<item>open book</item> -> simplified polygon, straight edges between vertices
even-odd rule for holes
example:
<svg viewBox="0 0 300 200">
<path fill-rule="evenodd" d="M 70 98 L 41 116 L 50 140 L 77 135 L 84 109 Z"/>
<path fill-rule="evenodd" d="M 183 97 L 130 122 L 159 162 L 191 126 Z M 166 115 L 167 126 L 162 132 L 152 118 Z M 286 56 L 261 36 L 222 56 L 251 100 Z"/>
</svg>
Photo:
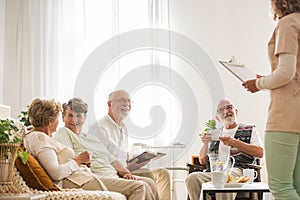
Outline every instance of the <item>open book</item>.
<svg viewBox="0 0 300 200">
<path fill-rule="evenodd" d="M 256 78 L 256 74 L 249 68 L 247 67 L 243 64 L 234 62 L 234 60 L 229 60 L 231 61 L 219 61 L 220 63 L 221 64 L 236 77 L 243 82 L 247 81 L 248 80 L 254 79 Z"/>
<path fill-rule="evenodd" d="M 157 152 L 145 151 L 144 152 L 136 156 L 128 161 L 129 162 L 131 162 L 137 158 L 138 158 L 138 159 L 137 163 L 141 163 L 146 161 L 149 160 L 155 160 L 162 157 L 166 155 L 166 153 Z"/>
</svg>

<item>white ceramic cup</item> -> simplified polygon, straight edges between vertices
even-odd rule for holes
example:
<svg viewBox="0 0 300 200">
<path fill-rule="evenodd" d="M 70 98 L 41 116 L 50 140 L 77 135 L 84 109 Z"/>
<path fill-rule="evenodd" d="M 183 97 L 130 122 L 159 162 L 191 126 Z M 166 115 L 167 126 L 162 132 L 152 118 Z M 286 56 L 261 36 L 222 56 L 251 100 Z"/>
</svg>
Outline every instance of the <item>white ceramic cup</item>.
<svg viewBox="0 0 300 200">
<path fill-rule="evenodd" d="M 256 179 L 258 174 L 256 173 L 258 172 L 253 169 L 243 169 L 243 176 L 248 176 L 249 178 L 249 183 L 253 183 L 253 180 Z"/>
<path fill-rule="evenodd" d="M 212 182 L 215 188 L 223 188 L 225 184 L 226 178 L 225 172 L 217 171 L 213 171 L 215 172 L 211 172 Z"/>
</svg>

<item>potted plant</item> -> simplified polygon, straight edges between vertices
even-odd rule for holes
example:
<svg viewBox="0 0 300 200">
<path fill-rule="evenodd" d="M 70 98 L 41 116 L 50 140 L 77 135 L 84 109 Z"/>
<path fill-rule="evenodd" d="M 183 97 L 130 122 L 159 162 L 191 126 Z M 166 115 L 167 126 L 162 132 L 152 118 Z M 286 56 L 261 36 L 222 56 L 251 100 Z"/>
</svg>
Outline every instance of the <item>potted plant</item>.
<svg viewBox="0 0 300 200">
<path fill-rule="evenodd" d="M 18 121 L 15 121 L 11 119 L 0 119 L 0 188 L 0 193 L 18 193 L 18 191 L 15 187 L 12 182 L 13 168 L 14 162 L 18 149 L 21 143 L 22 145 L 24 135 L 25 133 L 25 129 L 22 123 Z"/>
<path fill-rule="evenodd" d="M 212 130 L 216 130 L 216 120 L 212 119 L 210 119 L 206 122 L 205 123 L 206 126 L 205 129 L 198 135 L 201 136 L 205 133 L 207 133 Z"/>
<path fill-rule="evenodd" d="M 27 105 L 26 108 L 26 110 L 22 110 L 20 114 L 17 117 L 21 123 L 25 126 L 25 132 L 31 131 L 33 128 L 33 127 L 29 119 L 28 111 L 29 105 Z M 23 145 L 19 148 L 18 154 L 17 152 L 17 157 L 19 157 L 24 164 L 26 164 L 28 160 L 28 153 L 27 149 L 26 152 Z"/>
</svg>

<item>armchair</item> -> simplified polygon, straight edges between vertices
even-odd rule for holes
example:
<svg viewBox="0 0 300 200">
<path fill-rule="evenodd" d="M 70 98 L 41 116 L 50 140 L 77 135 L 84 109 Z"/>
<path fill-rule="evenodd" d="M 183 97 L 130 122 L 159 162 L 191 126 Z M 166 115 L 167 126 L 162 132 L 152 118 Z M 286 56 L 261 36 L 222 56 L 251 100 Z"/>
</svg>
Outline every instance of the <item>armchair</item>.
<svg viewBox="0 0 300 200">
<path fill-rule="evenodd" d="M 199 156 L 192 156 L 192 163 L 187 163 L 187 167 L 188 171 L 189 174 L 193 172 L 199 171 L 201 172 L 205 171 L 209 169 L 209 167 L 208 163 L 204 165 L 201 165 L 199 161 Z"/>
</svg>

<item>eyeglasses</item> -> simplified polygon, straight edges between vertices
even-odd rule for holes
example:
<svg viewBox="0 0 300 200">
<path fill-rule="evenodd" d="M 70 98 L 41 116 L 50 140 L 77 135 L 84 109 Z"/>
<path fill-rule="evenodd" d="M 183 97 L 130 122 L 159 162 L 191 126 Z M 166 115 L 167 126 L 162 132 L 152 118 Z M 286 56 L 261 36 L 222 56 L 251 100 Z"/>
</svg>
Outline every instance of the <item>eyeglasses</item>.
<svg viewBox="0 0 300 200">
<path fill-rule="evenodd" d="M 115 101 L 123 103 L 128 103 L 126 102 L 131 103 L 132 103 L 131 99 L 128 99 L 123 98 L 119 99 L 115 99 L 110 101 Z"/>
<path fill-rule="evenodd" d="M 233 104 L 222 107 L 218 109 L 217 108 L 217 113 L 220 114 L 224 112 L 226 110 L 231 110 L 235 107 L 232 105 Z"/>
</svg>

